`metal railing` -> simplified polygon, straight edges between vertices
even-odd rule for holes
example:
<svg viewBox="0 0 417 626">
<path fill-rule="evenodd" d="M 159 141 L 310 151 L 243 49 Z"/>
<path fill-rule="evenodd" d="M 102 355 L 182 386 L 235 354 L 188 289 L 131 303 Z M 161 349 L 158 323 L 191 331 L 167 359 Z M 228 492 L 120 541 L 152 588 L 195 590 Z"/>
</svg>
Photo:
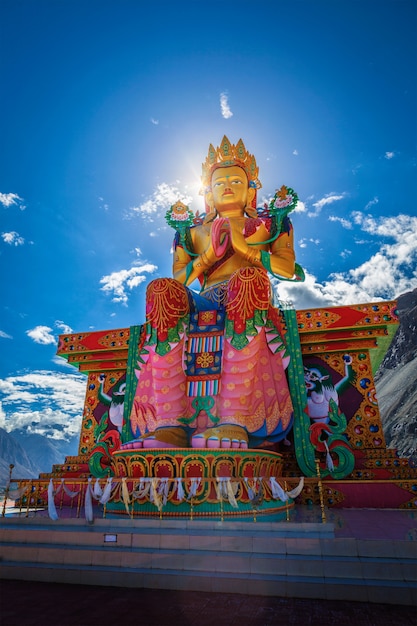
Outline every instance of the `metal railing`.
<svg viewBox="0 0 417 626">
<path fill-rule="evenodd" d="M 81 518 L 83 508 L 88 519 L 87 508 L 91 508 L 95 517 L 106 517 L 110 513 L 132 518 L 144 516 L 160 517 L 187 516 L 192 520 L 196 517 L 219 517 L 223 521 L 225 516 L 252 516 L 255 522 L 259 515 L 275 514 L 279 510 L 286 521 L 290 521 L 295 492 L 300 485 L 300 478 L 279 477 L 274 480 L 280 489 L 281 498 L 274 491 L 268 478 L 190 478 L 182 479 L 181 489 L 183 493 L 179 495 L 178 478 L 126 478 L 96 479 L 90 478 L 12 479 L 12 465 L 4 497 L 2 517 L 7 513 L 20 517 L 51 516 L 51 510 L 55 509 L 57 517 Z M 317 478 L 303 479 L 303 486 L 319 501 L 321 512 L 321 522 L 326 523 L 325 498 L 319 465 L 317 463 Z M 211 509 L 208 513 L 202 505 L 206 502 L 201 494 L 207 495 L 210 489 L 214 497 L 210 498 Z M 110 497 L 104 501 L 102 495 L 111 480 Z M 8 500 L 17 503 L 13 508 L 7 505 Z M 280 500 L 275 509 L 273 500 Z M 147 480 L 149 489 L 144 489 Z"/>
</svg>

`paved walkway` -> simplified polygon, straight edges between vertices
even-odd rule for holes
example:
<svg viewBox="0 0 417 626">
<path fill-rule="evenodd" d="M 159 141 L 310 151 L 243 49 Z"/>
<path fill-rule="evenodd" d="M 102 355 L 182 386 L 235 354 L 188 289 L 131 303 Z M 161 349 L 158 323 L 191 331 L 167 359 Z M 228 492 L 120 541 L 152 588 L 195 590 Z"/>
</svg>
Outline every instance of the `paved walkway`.
<svg viewBox="0 0 417 626">
<path fill-rule="evenodd" d="M 152 590 L 53 584 L 20 581 L 2 580 L 0 584 L 0 626 L 205 626 L 336 626 L 417 626 L 417 610 L 411 607 L 353 602 L 262 597 L 236 594 L 217 594 L 198 592 Z"/>
</svg>

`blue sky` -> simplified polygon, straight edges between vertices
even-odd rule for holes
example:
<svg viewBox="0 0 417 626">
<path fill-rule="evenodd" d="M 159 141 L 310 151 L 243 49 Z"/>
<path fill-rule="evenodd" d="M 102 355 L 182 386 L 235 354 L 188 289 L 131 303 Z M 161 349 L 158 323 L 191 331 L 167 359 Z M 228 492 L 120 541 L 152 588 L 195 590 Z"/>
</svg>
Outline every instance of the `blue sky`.
<svg viewBox="0 0 417 626">
<path fill-rule="evenodd" d="M 194 210 L 202 210 L 202 199 L 197 195 L 201 166 L 210 143 L 217 145 L 225 133 L 235 143 L 240 137 L 257 158 L 263 187 L 257 199 L 268 199 L 283 183 L 296 189 L 301 201 L 293 218 L 297 259 L 308 275 L 305 285 L 280 286 L 280 297 L 292 299 L 297 308 L 390 299 L 417 286 L 416 138 L 417 6 L 414 0 L 274 0 L 253 2 L 102 0 L 2 0 L 0 11 L 0 76 L 2 88 L 0 127 L 0 262 L 2 281 L 0 312 L 0 425 L 10 431 L 19 427 L 57 438 L 78 433 L 86 380 L 55 357 L 57 334 L 124 327 L 143 322 L 145 285 L 154 277 L 170 275 L 172 233 L 162 219 L 169 205 L 179 198 L 189 200 Z"/>
</svg>

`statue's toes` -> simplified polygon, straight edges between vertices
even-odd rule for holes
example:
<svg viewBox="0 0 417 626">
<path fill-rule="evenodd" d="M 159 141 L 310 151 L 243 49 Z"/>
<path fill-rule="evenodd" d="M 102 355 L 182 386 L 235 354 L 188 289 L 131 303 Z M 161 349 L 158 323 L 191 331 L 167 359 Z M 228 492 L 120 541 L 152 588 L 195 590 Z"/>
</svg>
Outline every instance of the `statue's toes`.
<svg viewBox="0 0 417 626">
<path fill-rule="evenodd" d="M 194 435 L 191 439 L 191 444 L 192 448 L 206 448 L 207 446 L 207 441 L 203 434 L 197 434 L 199 435 Z"/>
<path fill-rule="evenodd" d="M 193 436 L 191 440 L 191 444 L 192 448 L 196 448 L 223 449 L 248 449 L 248 444 L 246 440 L 242 439 L 233 438 L 225 437 L 214 435 L 208 437 L 203 434 L 199 434 Z"/>
</svg>

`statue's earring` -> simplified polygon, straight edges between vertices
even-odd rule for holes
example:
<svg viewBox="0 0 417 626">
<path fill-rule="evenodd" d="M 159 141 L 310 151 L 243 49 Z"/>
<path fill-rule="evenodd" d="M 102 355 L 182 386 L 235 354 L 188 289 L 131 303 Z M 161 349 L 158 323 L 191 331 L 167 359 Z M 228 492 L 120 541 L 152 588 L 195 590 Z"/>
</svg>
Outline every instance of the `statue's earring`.
<svg viewBox="0 0 417 626">
<path fill-rule="evenodd" d="M 258 214 L 256 209 L 250 205 L 249 205 L 245 207 L 245 212 L 249 217 L 254 218 L 258 217 Z"/>
<path fill-rule="evenodd" d="M 205 195 L 206 215 L 204 219 L 204 223 L 210 222 L 216 217 L 217 213 L 214 204 L 213 196 L 210 189 L 209 188 Z"/>
<path fill-rule="evenodd" d="M 215 208 L 207 204 L 208 210 L 204 219 L 204 223 L 208 223 L 212 221 L 216 218 L 217 214 L 217 212 Z"/>
</svg>

